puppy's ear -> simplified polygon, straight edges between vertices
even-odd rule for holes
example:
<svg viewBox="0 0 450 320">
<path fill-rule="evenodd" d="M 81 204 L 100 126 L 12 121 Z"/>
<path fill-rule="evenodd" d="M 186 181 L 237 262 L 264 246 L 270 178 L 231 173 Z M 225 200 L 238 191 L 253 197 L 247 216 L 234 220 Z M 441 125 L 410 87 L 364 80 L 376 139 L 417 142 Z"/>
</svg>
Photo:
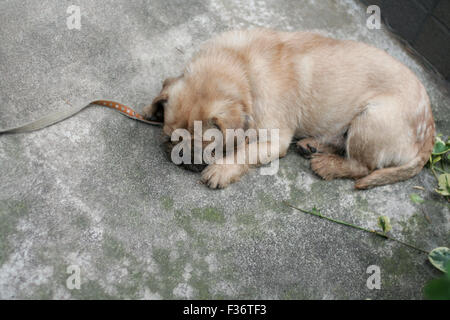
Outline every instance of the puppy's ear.
<svg viewBox="0 0 450 320">
<path fill-rule="evenodd" d="M 243 106 L 239 104 L 230 107 L 226 109 L 219 112 L 211 119 L 213 124 L 222 130 L 224 133 L 226 129 L 242 129 L 245 131 L 249 129 L 254 128 L 255 126 L 254 120 L 252 116 L 243 111 Z"/>
<path fill-rule="evenodd" d="M 165 79 L 163 83 L 162 88 L 160 95 L 153 100 L 152 104 L 144 108 L 143 113 L 144 116 L 147 120 L 164 123 L 164 107 L 168 100 L 168 95 L 169 87 L 179 79 L 183 78 L 183 75 L 179 76 Z"/>
<path fill-rule="evenodd" d="M 242 129 L 247 135 L 247 130 L 255 128 L 255 124 L 252 116 L 242 112 L 238 114 L 232 111 L 231 112 L 221 113 L 211 118 L 210 123 L 222 132 L 224 145 L 229 145 L 229 143 L 236 143 L 235 134 L 231 132 L 231 135 L 228 135 L 227 129 Z M 244 140 L 248 143 L 248 137 Z"/>
<path fill-rule="evenodd" d="M 154 99 L 151 105 L 144 108 L 143 113 L 146 119 L 152 121 L 164 123 L 164 106 L 168 99 L 168 96 L 165 92 Z"/>
</svg>

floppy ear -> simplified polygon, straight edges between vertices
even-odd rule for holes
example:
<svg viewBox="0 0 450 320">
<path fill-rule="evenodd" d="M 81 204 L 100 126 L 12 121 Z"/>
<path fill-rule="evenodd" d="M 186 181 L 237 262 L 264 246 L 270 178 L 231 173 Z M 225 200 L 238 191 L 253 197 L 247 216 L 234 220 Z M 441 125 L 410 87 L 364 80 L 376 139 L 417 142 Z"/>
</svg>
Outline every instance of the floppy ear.
<svg viewBox="0 0 450 320">
<path fill-rule="evenodd" d="M 146 119 L 152 121 L 164 123 L 164 105 L 167 101 L 168 100 L 168 96 L 165 92 L 154 99 L 151 105 L 144 108 L 143 113 Z"/>
<path fill-rule="evenodd" d="M 162 90 L 159 96 L 154 99 L 151 105 L 144 108 L 143 113 L 144 116 L 147 120 L 164 123 L 164 106 L 168 99 L 167 87 L 171 85 L 175 82 L 183 77 L 183 75 L 179 76 L 165 79 L 162 86 Z"/>
<path fill-rule="evenodd" d="M 242 129 L 245 131 L 251 128 L 255 127 L 254 121 L 252 116 L 243 111 L 243 105 L 237 104 L 224 110 L 218 113 L 211 119 L 213 124 L 220 128 L 224 133 L 226 129 Z"/>
</svg>

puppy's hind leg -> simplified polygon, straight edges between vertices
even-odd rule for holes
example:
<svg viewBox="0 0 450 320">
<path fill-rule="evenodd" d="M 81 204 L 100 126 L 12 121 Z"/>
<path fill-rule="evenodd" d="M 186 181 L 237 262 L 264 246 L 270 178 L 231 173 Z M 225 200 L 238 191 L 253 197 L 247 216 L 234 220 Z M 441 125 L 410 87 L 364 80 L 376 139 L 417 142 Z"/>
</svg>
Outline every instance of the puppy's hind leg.
<svg viewBox="0 0 450 320">
<path fill-rule="evenodd" d="M 417 102 L 411 102 L 394 99 L 380 98 L 376 103 L 372 104 L 360 115 L 353 120 L 349 132 L 347 142 L 347 156 L 367 165 L 371 172 L 369 175 L 356 181 L 355 189 L 367 189 L 378 186 L 394 183 L 408 179 L 418 174 L 429 159 L 434 143 L 435 128 L 429 105 L 425 105 L 414 113 L 405 113 L 402 109 Z"/>
<path fill-rule="evenodd" d="M 311 158 L 313 154 L 317 153 L 336 154 L 343 154 L 345 150 L 345 139 L 344 135 L 328 139 L 326 138 L 316 138 L 310 137 L 299 140 L 296 144 L 298 153 L 302 156 L 307 159 Z"/>
<path fill-rule="evenodd" d="M 356 179 L 364 177 L 368 175 L 369 169 L 363 164 L 354 159 L 346 158 L 336 154 L 322 154 L 318 153 L 313 155 L 311 161 L 311 167 L 314 172 L 321 177 L 326 180 L 331 180 L 339 178 L 349 178 Z"/>
</svg>

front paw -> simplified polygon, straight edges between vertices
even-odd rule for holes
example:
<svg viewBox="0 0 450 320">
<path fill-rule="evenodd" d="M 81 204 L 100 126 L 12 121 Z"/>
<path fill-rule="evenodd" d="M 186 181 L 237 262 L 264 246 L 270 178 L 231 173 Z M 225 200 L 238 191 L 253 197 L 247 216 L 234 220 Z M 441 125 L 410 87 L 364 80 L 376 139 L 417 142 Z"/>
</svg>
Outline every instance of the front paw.
<svg viewBox="0 0 450 320">
<path fill-rule="evenodd" d="M 246 166 L 237 164 L 211 164 L 202 172 L 202 176 L 201 181 L 209 187 L 213 189 L 221 189 L 226 188 L 229 184 L 234 182 L 238 180 L 246 171 Z"/>
</svg>

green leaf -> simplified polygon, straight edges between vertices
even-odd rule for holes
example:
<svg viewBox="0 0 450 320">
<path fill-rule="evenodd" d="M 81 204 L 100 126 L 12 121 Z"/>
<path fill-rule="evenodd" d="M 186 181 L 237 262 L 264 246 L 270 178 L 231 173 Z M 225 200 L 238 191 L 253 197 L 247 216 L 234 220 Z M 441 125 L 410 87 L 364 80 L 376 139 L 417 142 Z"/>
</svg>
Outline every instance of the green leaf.
<svg viewBox="0 0 450 320">
<path fill-rule="evenodd" d="M 444 196 L 450 196 L 450 173 L 446 173 L 439 176 L 438 181 L 439 185 L 439 189 L 435 191 Z"/>
<path fill-rule="evenodd" d="M 450 300 L 450 262 L 447 262 L 446 267 L 446 274 L 440 278 L 434 279 L 427 283 L 424 289 L 424 294 L 426 299 L 433 300 Z"/>
<path fill-rule="evenodd" d="M 444 278 L 434 279 L 427 283 L 424 289 L 425 298 L 431 300 L 450 300 L 450 279 L 443 277 Z"/>
<path fill-rule="evenodd" d="M 432 161 L 433 164 L 435 164 L 441 160 L 442 158 L 442 156 L 436 156 L 438 157 L 434 157 Z"/>
<path fill-rule="evenodd" d="M 434 147 L 432 153 L 434 155 L 440 155 L 444 154 L 449 151 L 450 151 L 450 146 L 445 143 L 440 137 L 436 137 L 436 139 Z"/>
<path fill-rule="evenodd" d="M 385 216 L 380 216 L 378 219 L 378 224 L 381 228 L 382 230 L 385 234 L 391 230 L 392 228 L 391 226 L 389 217 Z"/>
<path fill-rule="evenodd" d="M 431 251 L 428 256 L 429 260 L 435 267 L 443 272 L 447 272 L 446 270 L 446 266 L 450 265 L 450 249 L 446 247 L 438 247 Z"/>
<path fill-rule="evenodd" d="M 412 202 L 416 203 L 417 204 L 421 204 L 425 202 L 425 200 L 418 195 L 416 194 L 411 194 L 410 197 Z"/>
</svg>

